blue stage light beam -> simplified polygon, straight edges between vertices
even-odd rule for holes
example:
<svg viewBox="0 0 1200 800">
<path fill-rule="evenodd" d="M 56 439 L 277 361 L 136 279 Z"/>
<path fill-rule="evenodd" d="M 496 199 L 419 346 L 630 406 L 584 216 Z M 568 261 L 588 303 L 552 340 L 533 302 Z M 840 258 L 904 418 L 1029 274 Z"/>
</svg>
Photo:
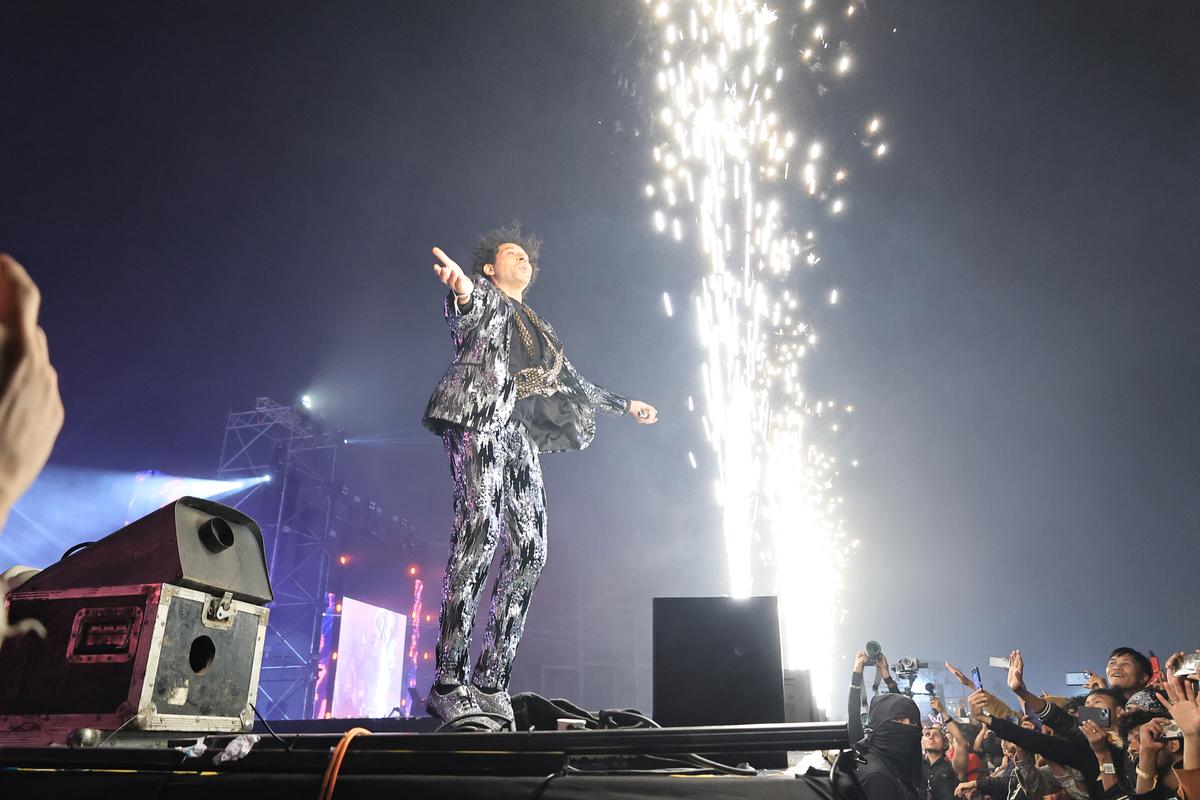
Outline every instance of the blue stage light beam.
<svg viewBox="0 0 1200 800">
<path fill-rule="evenodd" d="M 167 475 L 155 471 L 123 472 L 56 466 L 48 466 L 13 510 L 0 539 L 0 571 L 16 564 L 44 567 L 58 560 L 69 547 L 82 541 L 94 541 L 155 510 L 184 496 L 212 499 L 226 499 L 240 492 L 251 490 L 270 481 L 270 474 L 238 480 L 217 480 Z"/>
</svg>

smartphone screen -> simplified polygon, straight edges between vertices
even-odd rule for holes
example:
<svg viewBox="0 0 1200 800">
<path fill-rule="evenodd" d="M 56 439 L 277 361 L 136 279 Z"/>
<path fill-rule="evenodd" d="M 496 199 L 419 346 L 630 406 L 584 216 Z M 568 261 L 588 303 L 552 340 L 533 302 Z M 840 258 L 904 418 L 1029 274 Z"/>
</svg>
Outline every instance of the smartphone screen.
<svg viewBox="0 0 1200 800">
<path fill-rule="evenodd" d="M 983 689 L 982 684 L 981 675 L 978 667 L 974 667 L 971 671 L 971 675 L 974 686 L 977 689 Z"/>
<path fill-rule="evenodd" d="M 1071 686 L 1083 686 L 1087 684 L 1089 673 L 1085 672 L 1070 672 L 1066 673 L 1065 680 L 1066 685 Z"/>
</svg>

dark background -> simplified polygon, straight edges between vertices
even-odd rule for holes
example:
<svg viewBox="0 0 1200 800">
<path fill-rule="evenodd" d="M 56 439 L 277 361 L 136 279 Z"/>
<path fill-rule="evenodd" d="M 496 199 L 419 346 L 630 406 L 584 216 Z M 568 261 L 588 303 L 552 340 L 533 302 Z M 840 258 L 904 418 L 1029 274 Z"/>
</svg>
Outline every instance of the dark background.
<svg viewBox="0 0 1200 800">
<path fill-rule="evenodd" d="M 451 355 L 428 251 L 436 243 L 464 262 L 479 231 L 517 217 L 544 236 L 541 277 L 528 298 L 561 332 L 575 364 L 596 382 L 659 406 L 661 422 L 650 429 L 607 418 L 588 452 L 544 459 L 551 502 L 551 556 L 513 686 L 536 686 L 552 649 L 539 631 L 572 624 L 564 606 L 609 622 L 598 659 L 633 664 L 634 684 L 591 692 L 605 703 L 647 702 L 649 597 L 725 592 L 724 556 L 711 488 L 714 471 L 686 396 L 699 393 L 699 356 L 691 313 L 663 316 L 664 289 L 681 310 L 698 274 L 696 243 L 654 235 L 641 187 L 654 176 L 646 125 L 655 104 L 645 67 L 641 2 L 309 3 L 5 3 L 0 6 L 0 246 L 23 262 L 44 291 L 44 319 L 68 415 L 52 464 L 213 476 L 226 415 L 265 395 L 287 402 L 309 392 L 330 424 L 396 444 L 347 449 L 345 480 L 411 519 L 424 538 L 444 542 L 449 514 L 447 471 L 438 441 L 418 425 L 426 398 Z M 872 637 L 890 654 L 974 664 L 1021 646 L 1034 687 L 1061 691 L 1064 670 L 1099 669 L 1116 644 L 1165 652 L 1198 644 L 1194 616 L 1198 363 L 1193 343 L 1200 81 L 1193 2 L 871 2 L 855 35 L 856 69 L 822 102 L 795 108 L 797 133 L 822 133 L 833 146 L 853 139 L 843 120 L 882 114 L 892 151 L 879 164 L 854 171 L 846 215 L 822 220 L 822 267 L 796 286 L 814 297 L 837 285 L 843 302 L 821 321 L 822 347 L 805 369 L 813 389 L 856 405 L 856 420 L 835 449 L 863 466 L 842 479 L 848 531 L 862 543 L 848 570 L 840 648 L 848 655 Z"/>
</svg>

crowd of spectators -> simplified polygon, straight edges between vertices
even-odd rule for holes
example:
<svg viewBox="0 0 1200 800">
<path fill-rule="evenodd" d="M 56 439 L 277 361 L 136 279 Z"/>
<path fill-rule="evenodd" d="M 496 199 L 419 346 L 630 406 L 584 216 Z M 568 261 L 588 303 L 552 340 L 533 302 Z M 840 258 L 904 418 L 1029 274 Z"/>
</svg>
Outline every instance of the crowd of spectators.
<svg viewBox="0 0 1200 800">
<path fill-rule="evenodd" d="M 886 657 L 858 651 L 847 704 L 850 736 L 857 752 L 856 781 L 867 800 L 1150 800 L 1200 800 L 1200 717 L 1195 654 L 1176 653 L 1161 667 L 1131 647 L 1118 647 L 1110 654 L 1103 674 L 1089 674 L 1084 693 L 1070 698 L 1034 694 L 1025 686 L 1023 658 L 1019 650 L 1009 654 L 1007 683 L 1016 700 L 1015 708 L 981 687 L 977 673 L 972 679 L 947 662 L 945 668 L 969 690 L 966 704 L 952 713 L 934 691 L 930 699 L 931 714 L 923 717 L 910 692 L 903 692 L 890 674 Z M 864 715 L 864 669 L 873 666 L 876 671 L 875 692 Z"/>
</svg>

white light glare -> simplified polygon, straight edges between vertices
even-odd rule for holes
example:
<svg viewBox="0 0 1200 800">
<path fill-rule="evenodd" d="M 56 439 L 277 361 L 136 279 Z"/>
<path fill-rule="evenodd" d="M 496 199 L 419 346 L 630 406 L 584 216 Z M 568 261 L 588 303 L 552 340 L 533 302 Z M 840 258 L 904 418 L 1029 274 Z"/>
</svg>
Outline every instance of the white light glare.
<svg viewBox="0 0 1200 800">
<path fill-rule="evenodd" d="M 662 295 L 664 310 L 668 317 L 673 317 L 673 309 L 671 299 L 669 293 L 665 292 Z"/>
</svg>

